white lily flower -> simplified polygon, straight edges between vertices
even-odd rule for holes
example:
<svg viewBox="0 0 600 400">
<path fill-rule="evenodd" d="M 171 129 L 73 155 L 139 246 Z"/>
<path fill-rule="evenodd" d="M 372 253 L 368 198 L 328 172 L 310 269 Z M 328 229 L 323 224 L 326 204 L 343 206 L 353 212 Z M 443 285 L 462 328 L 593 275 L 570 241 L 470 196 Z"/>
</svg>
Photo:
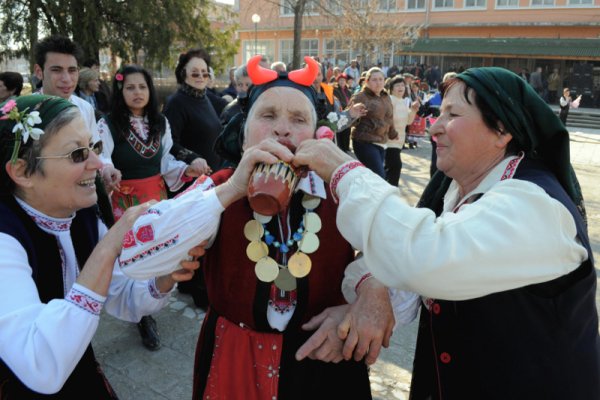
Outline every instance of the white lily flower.
<svg viewBox="0 0 600 400">
<path fill-rule="evenodd" d="M 28 114 L 26 121 L 27 124 L 32 127 L 37 124 L 40 124 L 42 121 L 39 115 L 39 112 L 37 111 L 33 111 Z"/>
<path fill-rule="evenodd" d="M 39 140 L 41 135 L 45 134 L 43 133 L 45 132 L 41 129 L 37 128 L 31 128 L 30 132 L 29 132 L 33 140 Z"/>
<path fill-rule="evenodd" d="M 22 137 L 23 141 L 23 143 L 27 143 L 27 142 L 29 138 L 29 133 L 30 135 L 29 129 L 23 129 L 21 132 Z"/>
<path fill-rule="evenodd" d="M 12 130 L 13 133 L 15 133 L 19 131 L 20 130 L 24 130 L 24 128 L 23 124 L 19 122 L 20 123 L 15 124 L 15 125 Z"/>
<path fill-rule="evenodd" d="M 332 123 L 334 123 L 338 120 L 338 116 L 337 113 L 333 112 L 331 112 L 327 115 L 327 119 Z"/>
</svg>

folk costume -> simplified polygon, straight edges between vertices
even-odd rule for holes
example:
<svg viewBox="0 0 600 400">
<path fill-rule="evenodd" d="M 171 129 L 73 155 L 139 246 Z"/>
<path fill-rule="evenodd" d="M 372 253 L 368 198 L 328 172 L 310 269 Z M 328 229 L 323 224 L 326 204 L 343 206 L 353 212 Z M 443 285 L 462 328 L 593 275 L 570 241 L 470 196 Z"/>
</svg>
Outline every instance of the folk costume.
<svg viewBox="0 0 600 400">
<path fill-rule="evenodd" d="M 552 111 L 525 81 L 508 71 L 498 68 L 469 69 L 459 76 L 492 109 L 518 146 L 518 154 L 510 154 L 493 168 L 474 190 L 461 197 L 457 183 L 438 171 L 426 188 L 417 209 L 409 208 L 396 190 L 365 169 L 346 164 L 334 175 L 340 200 L 338 219 L 340 230 L 349 241 L 364 252 L 365 263 L 376 278 L 392 286 L 414 291 L 423 296 L 410 399 L 582 399 L 600 398 L 600 343 L 595 299 L 596 275 L 585 222 L 585 210 L 577 179 L 569 161 L 568 133 Z M 402 254 L 401 263 L 388 256 L 392 251 Z"/>
<path fill-rule="evenodd" d="M 137 243 L 121 255 L 125 273 L 134 276 L 151 276 L 162 266 L 184 257 L 190 247 L 205 239 L 210 241 L 202 269 L 205 275 L 210 307 L 203 324 L 196 351 L 194 374 L 194 399 L 242 398 L 251 400 L 350 398 L 371 399 L 370 387 L 366 366 L 363 362 L 346 361 L 336 364 L 310 360 L 295 361 L 295 352 L 312 334 L 301 329 L 301 325 L 328 307 L 345 304 L 341 286 L 345 268 L 354 258 L 354 251 L 338 232 L 335 223 L 336 206 L 321 179 L 311 171 L 301 180 L 288 208 L 278 215 L 266 218 L 253 212 L 246 197 L 237 201 L 224 210 L 215 194 L 214 187 L 225 182 L 233 173 L 233 169 L 225 169 L 209 177 L 202 177 L 176 199 L 157 204 L 134 224 L 133 232 L 150 226 L 154 240 L 144 244 Z M 304 92 L 315 105 L 317 95 L 310 86 L 315 76 L 299 76 L 300 71 L 279 74 L 267 70 L 275 75 L 260 81 L 254 72 L 260 60 L 258 56 L 249 61 L 248 70 L 254 84 L 248 95 L 248 109 L 267 88 L 278 86 L 292 87 Z M 236 164 L 241 154 L 241 122 L 230 124 L 221 137 L 221 154 Z M 302 277 L 293 276 L 293 257 L 305 251 L 313 267 Z M 262 274 L 259 264 L 268 258 L 276 261 L 277 278 L 266 279 Z M 316 247 L 310 250 L 305 247 L 306 231 L 317 237 Z M 318 230 L 308 221 L 307 213 L 314 213 L 319 219 Z M 265 249 L 261 259 L 254 257 L 252 244 Z M 137 268 L 136 262 L 144 258 L 146 267 L 151 264 L 157 269 Z M 311 59 L 308 63 L 308 71 L 319 67 Z"/>
<path fill-rule="evenodd" d="M 158 311 L 168 302 L 168 295 L 159 294 L 154 279 L 146 281 L 134 281 L 124 276 L 115 264 L 108 297 L 101 296 L 76 282 L 79 273 L 97 243 L 107 232 L 105 225 L 99 220 L 96 206 L 80 210 L 67 219 L 47 216 L 6 191 L 0 197 L 0 259 L 2 263 L 0 270 L 0 399 L 71 399 L 78 398 L 113 399 L 117 398 L 96 360 L 90 342 L 98 326 L 102 307 L 111 314 L 124 320 L 135 321 L 146 313 Z M 42 129 L 63 110 L 74 105 L 59 98 L 35 95 L 19 98 L 18 103 L 19 109 L 38 107 L 42 123 L 36 126 Z M 2 151 L 11 150 L 14 140 L 0 137 Z"/>
<path fill-rule="evenodd" d="M 120 189 L 113 192 L 111 197 L 114 216 L 118 220 L 129 207 L 153 200 L 159 201 L 167 198 L 166 185 L 173 192 L 179 190 L 187 180 L 184 174 L 187 166 L 185 162 L 176 160 L 170 153 L 173 143 L 169 124 L 162 114 L 158 122 L 158 135 L 151 135 L 148 118 L 130 115 L 128 132 L 122 132 L 116 127 L 109 114 L 101 119 L 98 123 L 98 131 L 103 143 L 103 152 L 105 156 L 112 158 L 116 168 L 120 170 L 122 174 Z"/>
</svg>

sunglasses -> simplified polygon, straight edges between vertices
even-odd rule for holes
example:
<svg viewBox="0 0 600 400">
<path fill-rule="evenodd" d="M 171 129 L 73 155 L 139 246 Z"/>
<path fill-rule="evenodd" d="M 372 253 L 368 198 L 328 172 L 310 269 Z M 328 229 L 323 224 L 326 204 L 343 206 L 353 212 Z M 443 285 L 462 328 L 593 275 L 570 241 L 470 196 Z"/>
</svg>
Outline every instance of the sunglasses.
<svg viewBox="0 0 600 400">
<path fill-rule="evenodd" d="M 90 150 L 94 152 L 97 155 L 101 155 L 103 147 L 102 141 L 98 141 L 90 147 L 80 147 L 75 149 L 69 153 L 65 155 L 55 156 L 44 156 L 36 157 L 36 159 L 58 159 L 69 158 L 75 163 L 80 163 L 86 161 L 89 157 Z"/>
<path fill-rule="evenodd" d="M 206 73 L 202 73 L 194 72 L 189 74 L 191 75 L 190 76 L 194 78 L 199 78 L 201 75 L 204 79 L 208 79 L 210 76 L 210 74 L 205 72 Z"/>
</svg>

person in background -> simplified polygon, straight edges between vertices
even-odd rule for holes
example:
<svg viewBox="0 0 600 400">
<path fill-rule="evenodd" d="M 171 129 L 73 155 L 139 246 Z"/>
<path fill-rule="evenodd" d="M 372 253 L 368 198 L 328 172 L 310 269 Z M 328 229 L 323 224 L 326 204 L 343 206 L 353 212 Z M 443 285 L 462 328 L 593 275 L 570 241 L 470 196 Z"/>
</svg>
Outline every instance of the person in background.
<svg viewBox="0 0 600 400">
<path fill-rule="evenodd" d="M 99 90 L 95 93 L 95 97 L 97 102 L 97 108 L 102 114 L 106 114 L 109 110 L 110 105 L 109 100 L 111 97 L 111 90 L 109 85 L 104 78 L 107 78 L 100 72 L 100 63 L 95 59 L 89 59 L 83 62 L 83 66 L 91 69 L 96 71 L 99 75 Z"/>
<path fill-rule="evenodd" d="M 557 94 L 559 89 L 561 85 L 561 79 L 558 68 L 554 68 L 552 73 L 549 75 L 548 80 L 549 102 L 549 104 L 555 104 L 557 100 Z"/>
<path fill-rule="evenodd" d="M 559 117 L 563 124 L 566 126 L 568 117 L 569 111 L 571 107 L 578 108 L 582 97 L 582 95 L 578 96 L 574 101 L 571 97 L 569 88 L 563 88 L 563 95 L 559 101 L 560 110 Z"/>
<path fill-rule="evenodd" d="M 20 96 L 23 85 L 23 77 L 21 74 L 14 72 L 2 72 L 0 75 L 0 102 L 3 102 L 7 100 L 12 97 L 16 97 Z"/>
<path fill-rule="evenodd" d="M 280 61 L 275 61 L 277 62 L 272 63 L 270 69 L 274 70 L 278 72 L 286 72 L 287 70 L 287 68 L 284 62 Z"/>
<path fill-rule="evenodd" d="M 176 93 L 168 99 L 164 109 L 164 114 L 169 121 L 174 142 L 171 152 L 176 158 L 198 168 L 207 174 L 220 168 L 221 161 L 218 155 L 213 152 L 212 147 L 221 129 L 221 123 L 213 105 L 207 96 L 206 88 L 210 77 L 208 68 L 210 61 L 209 55 L 202 49 L 194 49 L 180 55 L 175 72 L 179 87 Z"/>
<path fill-rule="evenodd" d="M 347 108 L 351 98 L 352 94 L 347 84 L 347 76 L 344 72 L 337 75 L 336 83 L 333 83 L 333 94 L 340 104 L 340 109 L 343 110 Z M 345 129 L 336 131 L 336 137 L 338 146 L 344 151 L 350 151 L 350 127 Z"/>
<path fill-rule="evenodd" d="M 350 86 L 349 85 L 350 89 L 355 90 L 357 85 L 357 79 L 361 76 L 357 60 L 351 60 L 350 65 L 346 67 L 344 71 L 343 72 L 348 76 L 352 76 L 354 79 L 354 86 Z"/>
<path fill-rule="evenodd" d="M 242 65 L 235 70 L 234 77 L 236 84 L 237 95 L 235 99 L 226 106 L 220 116 L 221 122 L 225 127 L 234 116 L 242 111 L 241 107 L 238 100 L 246 97 L 249 87 L 252 83 L 248 76 L 247 69 L 246 65 Z"/>
<path fill-rule="evenodd" d="M 159 201 L 167 198 L 165 182 L 171 191 L 176 191 L 182 187 L 184 183 L 203 173 L 195 166 L 188 166 L 184 161 L 177 161 L 169 151 L 173 144 L 169 123 L 159 111 L 157 98 L 152 78 L 148 71 L 136 65 L 125 65 L 117 71 L 113 80 L 113 97 L 111 101 L 111 112 L 102 118 L 98 124 L 99 135 L 104 144 L 104 155 L 111 158 L 123 175 L 120 185 L 111 193 L 112 207 L 115 220 L 119 220 L 129 208 L 152 200 Z M 143 345 L 150 350 L 158 350 L 161 346 L 160 337 L 155 319 L 150 315 L 144 315 L 137 325 L 141 336 Z"/>
<path fill-rule="evenodd" d="M 410 399 L 596 399 L 600 398 L 600 342 L 596 301 L 597 276 L 587 231 L 583 196 L 569 157 L 569 133 L 552 110 L 525 80 L 503 68 L 486 67 L 469 69 L 443 84 L 441 114 L 430 130 L 438 144 L 437 172 L 428 184 L 416 208 L 409 207 L 401 192 L 325 140 L 304 141 L 298 148 L 292 164 L 308 167 L 330 182 L 339 199 L 336 222 L 341 232 L 363 255 L 365 272 L 392 287 L 421 294 L 421 311 L 410 394 Z"/>
<path fill-rule="evenodd" d="M 394 139 L 388 139 L 386 144 L 384 165 L 386 182 L 394 186 L 398 186 L 402 168 L 401 151 L 404 145 L 406 137 L 406 126 L 413 122 L 420 105 L 419 100 L 411 102 L 406 89 L 406 85 L 402 76 L 396 76 L 389 81 L 389 92 L 393 107 L 393 116 L 394 128 L 399 135 Z"/>
<path fill-rule="evenodd" d="M 99 91 L 100 85 L 99 77 L 99 73 L 92 69 L 84 67 L 85 68 L 80 69 L 79 74 L 78 89 L 76 93 L 79 97 L 85 100 L 93 106 L 95 112 L 96 118 L 98 120 L 101 114 L 98 107 L 98 100 L 96 95 Z"/>
<path fill-rule="evenodd" d="M 234 73 L 236 69 L 236 67 L 231 67 L 229 70 L 229 84 L 221 93 L 221 97 L 228 95 L 232 98 L 230 99 L 235 99 L 237 95 L 236 84 L 234 76 Z"/>
<path fill-rule="evenodd" d="M 388 140 L 397 138 L 398 134 L 394 128 L 393 107 L 389 94 L 384 89 L 385 77 L 380 69 L 375 67 L 366 72 L 365 84 L 361 91 L 352 97 L 350 107 L 361 102 L 366 106 L 367 112 L 351 129 L 351 134 L 354 152 L 359 160 L 370 169 L 383 178 L 385 177 L 384 162 L 385 144 Z"/>
<path fill-rule="evenodd" d="M 543 98 L 543 93 L 544 89 L 542 71 L 542 67 L 538 66 L 534 72 L 530 74 L 529 82 L 530 84 L 538 94 L 539 96 Z"/>
<path fill-rule="evenodd" d="M 43 39 L 36 44 L 34 50 L 35 59 L 34 72 L 41 82 L 40 93 L 61 97 L 73 103 L 78 107 L 87 129 L 91 132 L 95 141 L 99 140 L 97 129 L 96 118 L 93 107 L 87 102 L 74 94 L 79 78 L 79 68 L 78 61 L 82 52 L 80 46 L 67 37 L 59 35 L 53 35 Z M 120 182 L 121 174 L 114 166 L 109 158 L 100 157 L 103 163 L 96 184 L 98 203 L 104 218 L 108 225 L 112 225 L 112 213 L 107 193 L 115 189 Z"/>
<path fill-rule="evenodd" d="M 188 279 L 199 266 L 198 262 L 182 262 L 182 270 L 144 281 L 135 281 L 124 276 L 116 260 L 121 251 L 124 237 L 137 217 L 148 210 L 149 204 L 133 207 L 109 230 L 98 217 L 94 178 L 102 166 L 99 156 L 103 143 L 95 141 L 76 106 L 67 100 L 56 96 L 28 95 L 1 104 L 0 133 L 0 308 L 0 367 L 1 397 L 7 399 L 118 399 L 95 357 L 91 342 L 97 330 L 102 309 L 114 316 L 127 321 L 137 321 L 142 315 L 158 311 L 168 303 L 170 291 L 176 282 Z M 199 248 L 189 255 L 200 256 L 203 250 Z M 21 129 L 14 129 L 17 123 L 21 123 Z"/>
</svg>

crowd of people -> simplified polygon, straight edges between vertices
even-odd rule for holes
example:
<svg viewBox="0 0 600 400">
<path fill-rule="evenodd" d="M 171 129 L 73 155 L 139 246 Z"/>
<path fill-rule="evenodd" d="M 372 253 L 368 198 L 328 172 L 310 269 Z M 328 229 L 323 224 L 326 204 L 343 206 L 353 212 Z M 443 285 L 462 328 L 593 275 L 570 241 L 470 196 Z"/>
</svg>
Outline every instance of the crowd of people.
<svg viewBox="0 0 600 400">
<path fill-rule="evenodd" d="M 600 342 L 595 296 L 596 277 L 582 193 L 570 162 L 566 114 L 559 119 L 548 105 L 536 70 L 527 80 L 503 68 L 474 68 L 442 75 L 439 68 L 365 68 L 355 59 L 344 70 L 305 56 L 303 68 L 292 70 L 259 54 L 230 72 L 230 84 L 222 94 L 215 91 L 210 55 L 202 48 L 181 53 L 175 72 L 178 87 L 161 109 L 151 73 L 140 65 L 120 65 L 109 84 L 100 78 L 95 61 L 80 69 L 80 48 L 72 40 L 55 34 L 40 41 L 35 48 L 35 73 L 41 84 L 38 94 L 19 96 L 23 83 L 9 73 L 0 74 L 0 155 L 0 215 L 0 377 L 0 399 L 81 398 L 90 393 L 101 399 L 117 399 L 95 358 L 91 343 L 103 309 L 123 320 L 137 323 L 143 345 L 152 351 L 161 348 L 159 328 L 151 315 L 166 305 L 174 288 L 193 295 L 196 305 L 208 308 L 195 351 L 192 398 L 269 399 L 372 399 L 368 371 L 391 336 L 420 315 L 411 391 L 411 399 L 600 398 Z M 398 189 L 402 165 L 401 152 L 427 117 L 434 150 L 432 177 L 416 207 L 410 207 Z M 253 172 L 275 169 L 297 183 L 287 206 L 271 215 L 257 214 L 247 196 Z M 559 104 L 567 109 L 578 105 L 566 88 Z"/>
</svg>

